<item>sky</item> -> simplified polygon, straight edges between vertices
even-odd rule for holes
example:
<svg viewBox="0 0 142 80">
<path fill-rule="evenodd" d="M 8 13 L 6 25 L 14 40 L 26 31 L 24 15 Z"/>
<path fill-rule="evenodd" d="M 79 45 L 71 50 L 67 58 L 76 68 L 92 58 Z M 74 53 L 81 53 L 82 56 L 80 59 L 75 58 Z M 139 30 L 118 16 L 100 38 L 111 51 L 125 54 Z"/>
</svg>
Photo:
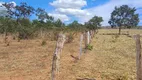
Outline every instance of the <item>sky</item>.
<svg viewBox="0 0 142 80">
<path fill-rule="evenodd" d="M 26 2 L 31 6 L 35 7 L 33 8 L 39 8 L 37 7 L 43 8 L 47 11 L 49 15 L 54 17 L 56 19 L 60 18 L 63 22 L 68 23 L 70 23 L 75 20 L 79 21 L 77 22 L 84 24 L 82 23 L 86 22 L 94 16 L 99 16 L 103 17 L 104 22 L 103 20 L 102 25 L 105 26 L 109 26 L 108 21 L 110 18 L 111 13 L 114 9 L 115 6 L 128 5 L 131 7 L 134 7 L 138 10 L 135 12 L 139 14 L 140 21 L 139 25 L 141 25 L 142 27 L 142 0 L 0 0 L 0 3 L 5 2 L 14 2 L 15 4 L 19 4 L 21 2 Z"/>
</svg>

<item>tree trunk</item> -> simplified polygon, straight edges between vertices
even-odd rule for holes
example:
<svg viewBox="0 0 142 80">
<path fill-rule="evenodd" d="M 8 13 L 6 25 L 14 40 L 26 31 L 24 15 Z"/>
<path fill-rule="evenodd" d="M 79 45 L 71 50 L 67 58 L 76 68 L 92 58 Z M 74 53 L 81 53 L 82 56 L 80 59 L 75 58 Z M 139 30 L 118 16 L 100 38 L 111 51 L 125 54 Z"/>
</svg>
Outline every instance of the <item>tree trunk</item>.
<svg viewBox="0 0 142 80">
<path fill-rule="evenodd" d="M 121 25 L 119 28 L 119 36 L 121 33 Z"/>
<path fill-rule="evenodd" d="M 18 42 L 20 42 L 21 36 L 20 38 L 20 34 L 21 33 L 17 32 L 18 36 Z"/>
</svg>

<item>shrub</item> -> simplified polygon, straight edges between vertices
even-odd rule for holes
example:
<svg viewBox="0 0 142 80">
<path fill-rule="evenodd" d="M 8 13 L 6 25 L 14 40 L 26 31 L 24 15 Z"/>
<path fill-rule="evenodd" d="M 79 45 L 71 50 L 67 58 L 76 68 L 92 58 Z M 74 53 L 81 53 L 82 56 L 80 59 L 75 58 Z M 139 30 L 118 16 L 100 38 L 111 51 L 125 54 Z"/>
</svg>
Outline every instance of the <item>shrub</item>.
<svg viewBox="0 0 142 80">
<path fill-rule="evenodd" d="M 88 44 L 86 47 L 87 50 L 92 50 L 93 49 L 93 45 Z"/>
<path fill-rule="evenodd" d="M 47 44 L 45 40 L 43 40 L 41 44 L 41 46 L 43 46 Z"/>
<path fill-rule="evenodd" d="M 28 39 L 33 38 L 33 32 L 29 30 L 23 30 L 19 32 L 19 34 L 18 38 L 23 39 Z"/>
</svg>

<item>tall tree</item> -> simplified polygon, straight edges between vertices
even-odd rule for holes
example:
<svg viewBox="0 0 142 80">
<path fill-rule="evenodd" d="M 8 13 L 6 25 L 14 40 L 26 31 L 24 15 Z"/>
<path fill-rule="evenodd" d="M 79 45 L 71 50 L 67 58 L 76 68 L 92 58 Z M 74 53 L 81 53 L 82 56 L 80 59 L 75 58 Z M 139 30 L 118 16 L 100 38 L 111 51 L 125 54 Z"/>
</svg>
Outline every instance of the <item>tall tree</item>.
<svg viewBox="0 0 142 80">
<path fill-rule="evenodd" d="M 101 17 L 95 16 L 91 19 L 86 23 L 85 22 L 85 26 L 89 29 L 94 30 L 98 29 L 101 25 L 101 22 L 103 22 L 103 18 Z"/>
<path fill-rule="evenodd" d="M 37 25 L 37 28 L 40 28 L 42 31 L 43 29 L 47 29 L 47 28 L 53 27 L 54 18 L 52 16 L 48 15 L 48 13 L 45 11 L 45 9 L 42 9 L 42 8 L 37 8 L 37 10 L 36 10 L 36 15 L 38 19 L 37 19 L 39 22 L 38 24 L 34 24 L 34 25 Z M 35 20 L 35 21 L 37 21 Z M 37 23 L 37 22 L 36 23 Z"/>
<path fill-rule="evenodd" d="M 6 3 L 2 4 L 2 7 L 5 8 L 6 11 L 7 12 L 2 15 L 1 16 L 1 24 L 2 26 L 1 27 L 3 31 L 1 32 L 4 33 L 5 33 L 5 39 L 7 35 L 7 32 L 11 32 L 12 27 L 14 27 L 14 21 L 13 23 L 14 19 L 13 21 L 12 18 L 14 14 L 13 10 L 14 10 L 15 7 L 14 3 Z"/>
<path fill-rule="evenodd" d="M 123 5 L 119 7 L 115 7 L 114 11 L 111 13 L 111 17 L 108 23 L 113 27 L 114 27 L 118 26 L 119 28 L 119 34 L 121 34 L 121 28 L 124 27 L 128 28 L 135 27 L 138 25 L 139 21 L 139 15 L 135 13 L 136 11 L 135 7 L 133 8 L 132 8 L 127 5 Z"/>
<path fill-rule="evenodd" d="M 19 3 L 21 4 L 16 6 L 14 11 L 14 15 L 17 20 L 24 19 L 22 18 L 27 19 L 34 13 L 34 8 L 31 6 L 27 5 L 27 3 L 23 2 L 21 3 Z"/>
</svg>

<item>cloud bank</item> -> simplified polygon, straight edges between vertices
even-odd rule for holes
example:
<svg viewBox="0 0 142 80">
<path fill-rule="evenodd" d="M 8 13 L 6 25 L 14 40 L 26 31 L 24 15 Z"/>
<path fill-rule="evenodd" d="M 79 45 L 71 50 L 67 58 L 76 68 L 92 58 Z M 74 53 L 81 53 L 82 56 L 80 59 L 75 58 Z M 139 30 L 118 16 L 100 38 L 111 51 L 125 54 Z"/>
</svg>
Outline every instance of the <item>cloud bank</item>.
<svg viewBox="0 0 142 80">
<path fill-rule="evenodd" d="M 56 0 L 50 3 L 49 4 L 54 7 L 56 8 L 54 12 L 49 14 L 58 14 L 62 15 L 60 14 L 68 16 L 69 17 L 70 16 L 74 16 L 78 18 L 81 17 L 88 15 L 89 15 L 91 14 L 87 11 L 82 9 L 83 7 L 87 6 L 87 1 L 85 0 Z M 67 21 L 71 20 L 69 19 L 69 18 L 65 20 Z M 60 18 L 61 20 L 63 19 L 61 18 Z"/>
</svg>

